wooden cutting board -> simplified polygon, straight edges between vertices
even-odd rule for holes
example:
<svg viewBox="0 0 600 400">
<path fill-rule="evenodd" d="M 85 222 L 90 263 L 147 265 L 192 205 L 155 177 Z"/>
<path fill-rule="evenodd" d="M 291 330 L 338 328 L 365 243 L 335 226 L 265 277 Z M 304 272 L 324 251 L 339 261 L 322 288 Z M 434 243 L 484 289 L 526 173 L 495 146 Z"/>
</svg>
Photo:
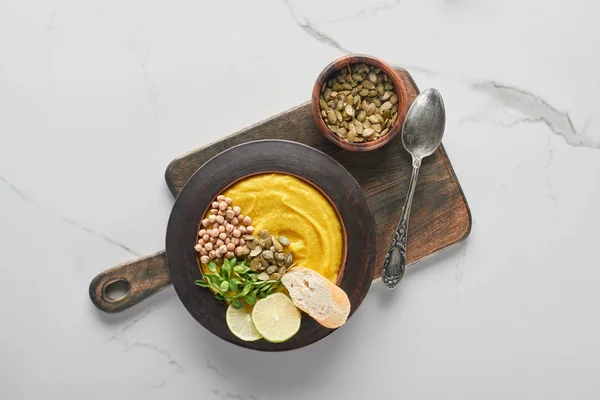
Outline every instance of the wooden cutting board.
<svg viewBox="0 0 600 400">
<path fill-rule="evenodd" d="M 378 279 L 383 259 L 395 230 L 407 192 L 412 169 L 411 158 L 403 147 L 400 135 L 380 149 L 366 152 L 351 152 L 340 148 L 331 143 L 320 133 L 311 115 L 310 101 L 204 147 L 199 148 L 177 158 L 170 163 L 165 174 L 166 182 L 173 195 L 177 196 L 193 173 L 208 160 L 227 148 L 249 141 L 263 139 L 284 139 L 304 143 L 327 153 L 343 165 L 355 178 L 364 190 L 376 220 L 378 240 L 377 251 L 377 267 L 374 279 Z M 471 214 L 463 192 L 442 144 L 433 155 L 425 159 L 422 165 L 412 208 L 408 232 L 407 262 L 411 264 L 468 237 L 471 227 Z M 410 74 L 402 68 L 396 68 L 405 85 L 410 105 L 414 100 L 419 91 Z"/>
</svg>

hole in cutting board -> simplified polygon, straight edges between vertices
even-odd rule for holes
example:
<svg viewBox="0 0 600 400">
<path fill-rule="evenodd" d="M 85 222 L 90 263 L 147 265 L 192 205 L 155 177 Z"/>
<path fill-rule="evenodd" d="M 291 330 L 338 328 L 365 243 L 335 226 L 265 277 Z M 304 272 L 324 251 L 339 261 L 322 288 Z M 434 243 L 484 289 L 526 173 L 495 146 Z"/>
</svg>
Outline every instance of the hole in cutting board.
<svg viewBox="0 0 600 400">
<path fill-rule="evenodd" d="M 105 296 L 108 301 L 116 301 L 120 300 L 128 294 L 130 290 L 131 286 L 127 280 L 122 279 L 113 282 L 107 285 L 105 289 Z"/>
</svg>

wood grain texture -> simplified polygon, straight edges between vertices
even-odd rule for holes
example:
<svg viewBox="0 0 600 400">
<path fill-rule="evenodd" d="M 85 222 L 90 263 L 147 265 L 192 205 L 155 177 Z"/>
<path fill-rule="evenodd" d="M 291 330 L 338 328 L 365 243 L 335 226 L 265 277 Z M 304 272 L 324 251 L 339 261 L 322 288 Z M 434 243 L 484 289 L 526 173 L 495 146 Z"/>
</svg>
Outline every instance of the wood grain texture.
<svg viewBox="0 0 600 400">
<path fill-rule="evenodd" d="M 212 292 L 195 284 L 202 276 L 197 254 L 194 248 L 200 223 L 213 200 L 228 187 L 241 179 L 258 174 L 277 172 L 294 175 L 312 184 L 324 194 L 336 210 L 343 226 L 344 238 L 344 250 L 337 284 L 347 293 L 351 303 L 350 317 L 357 310 L 369 290 L 376 261 L 376 228 L 374 218 L 363 190 L 347 170 L 329 156 L 310 147 L 295 142 L 278 140 L 260 140 L 230 148 L 209 161 L 192 176 L 177 199 L 168 222 L 166 238 L 166 253 L 174 288 L 187 310 L 197 321 L 214 334 L 237 345 L 261 351 L 280 351 L 298 348 L 320 340 L 333 332 L 317 323 L 314 319 L 304 315 L 299 333 L 284 343 L 270 343 L 264 340 L 245 342 L 234 336 L 227 326 L 225 318 L 226 306 L 215 298 Z"/>
<path fill-rule="evenodd" d="M 173 195 L 177 196 L 187 181 L 197 169 L 214 156 L 232 146 L 255 140 L 272 138 L 291 140 L 306 144 L 327 153 L 344 166 L 355 178 L 363 188 L 375 217 L 377 229 L 377 267 L 373 279 L 379 278 L 382 261 L 400 217 L 412 168 L 410 155 L 404 149 L 399 135 L 380 149 L 366 152 L 351 152 L 338 147 L 329 141 L 322 135 L 314 121 L 311 112 L 311 103 L 308 102 L 173 160 L 166 169 L 165 177 L 167 184 Z M 424 160 L 421 170 L 412 208 L 407 253 L 407 264 L 413 263 L 466 238 L 471 229 L 471 214 L 466 200 L 447 155 L 442 145 L 433 155 Z M 396 69 L 405 86 L 410 106 L 419 92 L 417 87 L 409 73 L 401 67 Z"/>
<path fill-rule="evenodd" d="M 132 261 L 126 262 L 105 271 L 97 275 L 91 282 L 89 288 L 89 295 L 94 305 L 101 310 L 108 313 L 114 313 L 122 311 L 144 300 L 153 294 L 167 287 L 171 282 L 171 278 L 166 261 L 166 255 L 164 251 L 161 251 L 152 255 Z M 118 281 L 125 281 L 130 285 L 130 290 L 125 295 L 118 299 L 112 299 L 106 295 L 106 288 L 111 284 Z"/>
</svg>

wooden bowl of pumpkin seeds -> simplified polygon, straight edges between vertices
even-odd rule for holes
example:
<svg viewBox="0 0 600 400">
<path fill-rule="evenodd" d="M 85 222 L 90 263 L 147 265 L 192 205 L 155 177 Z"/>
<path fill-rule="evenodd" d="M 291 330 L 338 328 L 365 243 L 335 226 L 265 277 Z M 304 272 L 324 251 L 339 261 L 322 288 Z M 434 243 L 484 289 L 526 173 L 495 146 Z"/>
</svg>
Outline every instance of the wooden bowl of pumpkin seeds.
<svg viewBox="0 0 600 400">
<path fill-rule="evenodd" d="M 311 108 L 314 119 L 321 132 L 332 142 L 345 149 L 353 151 L 369 151 L 381 147 L 394 138 L 400 131 L 405 118 L 408 106 L 406 90 L 402 81 L 394 69 L 386 63 L 374 57 L 363 55 L 348 55 L 335 60 L 324 69 L 316 80 L 312 93 Z"/>
</svg>

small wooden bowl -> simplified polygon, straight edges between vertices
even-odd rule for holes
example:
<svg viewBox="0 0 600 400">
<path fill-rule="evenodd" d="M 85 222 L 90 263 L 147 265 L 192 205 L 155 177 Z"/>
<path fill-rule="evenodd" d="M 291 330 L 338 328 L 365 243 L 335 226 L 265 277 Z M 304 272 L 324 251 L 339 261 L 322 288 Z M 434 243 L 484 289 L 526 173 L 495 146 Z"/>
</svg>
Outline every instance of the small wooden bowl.
<svg viewBox="0 0 600 400">
<path fill-rule="evenodd" d="M 407 93 L 404 84 L 395 70 L 388 64 L 377 58 L 365 55 L 348 55 L 336 59 L 323 70 L 318 77 L 313 88 L 311 100 L 311 110 L 315 121 L 319 129 L 325 136 L 329 140 L 339 146 L 347 150 L 354 151 L 367 151 L 376 149 L 383 146 L 394 138 L 400 131 L 406 115 L 408 107 Z M 323 84 L 326 83 L 335 72 L 352 64 L 362 63 L 379 68 L 383 72 L 390 78 L 398 96 L 398 117 L 385 136 L 373 141 L 358 143 L 352 143 L 339 137 L 327 127 L 321 114 L 319 100 Z"/>
</svg>

